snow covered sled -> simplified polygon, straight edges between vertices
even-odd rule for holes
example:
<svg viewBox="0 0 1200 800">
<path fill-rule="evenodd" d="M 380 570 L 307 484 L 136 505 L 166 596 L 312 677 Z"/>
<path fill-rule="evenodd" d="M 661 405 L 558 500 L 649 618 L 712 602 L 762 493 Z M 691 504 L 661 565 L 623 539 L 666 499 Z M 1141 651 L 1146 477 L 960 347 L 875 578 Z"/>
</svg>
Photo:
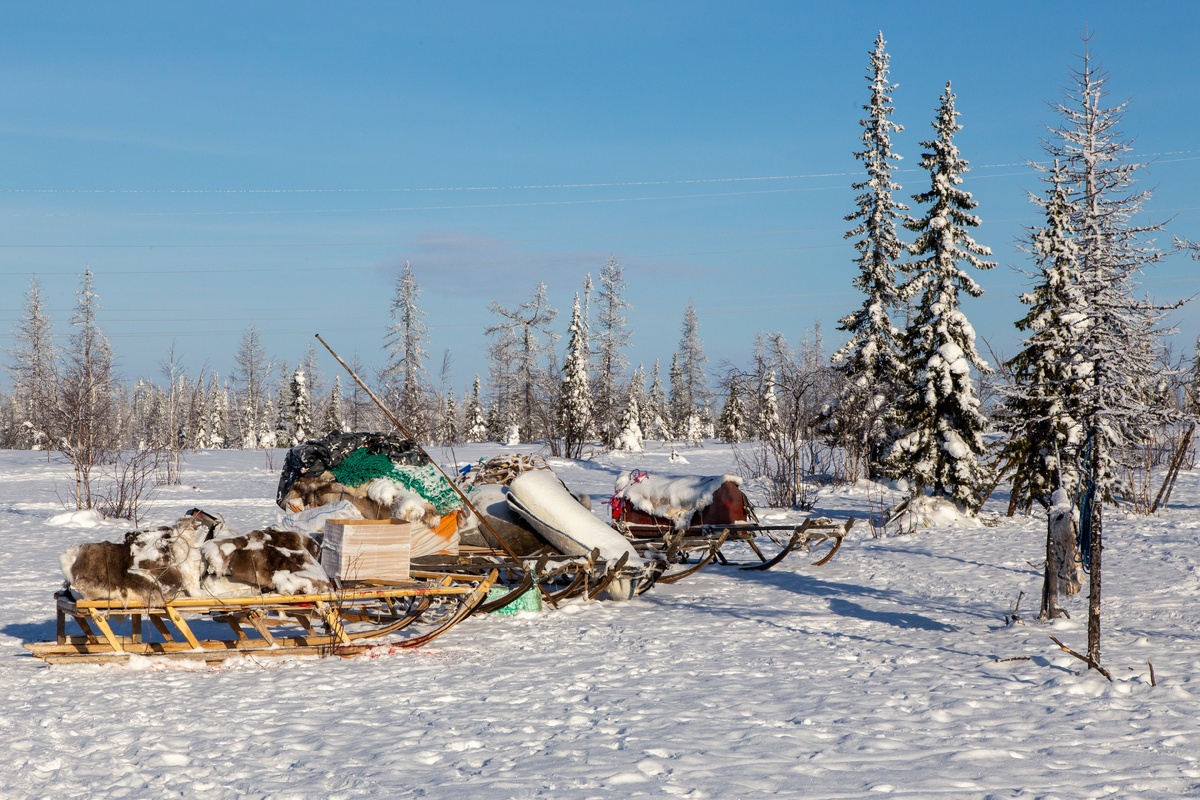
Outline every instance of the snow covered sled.
<svg viewBox="0 0 1200 800">
<path fill-rule="evenodd" d="M 653 476 L 639 470 L 618 477 L 612 499 L 612 526 L 626 537 L 643 556 L 657 555 L 669 563 L 684 565 L 659 577 L 663 583 L 674 582 L 697 572 L 713 562 L 740 565 L 743 569 L 764 570 L 773 567 L 795 551 L 825 550 L 812 564 L 818 566 L 825 564 L 836 554 L 854 521 L 852 516 L 844 524 L 825 517 L 810 518 L 797 525 L 765 525 L 759 521 L 751 503 L 740 488 L 743 479 L 733 474 L 718 476 Z M 731 562 L 724 549 L 737 543 L 744 544 L 758 561 L 746 563 Z"/>
<path fill-rule="evenodd" d="M 407 530 L 403 531 L 400 561 L 387 562 L 368 579 L 355 579 L 344 572 L 380 561 L 368 545 L 349 553 L 344 546 L 333 555 L 352 555 L 345 563 L 333 558 L 311 537 L 291 531 L 268 529 L 238 535 L 224 530 L 217 519 L 195 509 L 174 525 L 129 532 L 122 541 L 78 544 L 61 558 L 68 585 L 56 595 L 56 641 L 25 645 L 34 655 L 51 663 L 94 663 L 128 659 L 132 654 L 214 662 L 236 655 L 355 655 L 366 650 L 370 641 L 389 634 L 406 637 L 388 641 L 391 647 L 413 648 L 438 637 L 481 607 L 498 575 L 494 572 L 476 576 L 409 572 Z M 78 631 L 69 634 L 67 620 L 73 620 Z"/>
</svg>

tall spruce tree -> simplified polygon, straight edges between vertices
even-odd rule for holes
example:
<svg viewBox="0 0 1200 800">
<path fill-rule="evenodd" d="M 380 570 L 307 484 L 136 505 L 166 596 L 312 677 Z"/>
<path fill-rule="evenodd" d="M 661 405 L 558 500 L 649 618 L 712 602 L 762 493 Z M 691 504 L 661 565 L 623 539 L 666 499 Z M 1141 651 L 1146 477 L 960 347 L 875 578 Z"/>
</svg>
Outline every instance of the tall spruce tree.
<svg viewBox="0 0 1200 800">
<path fill-rule="evenodd" d="M 898 302 L 896 268 L 905 248 L 897 233 L 897 224 L 909 224 L 908 207 L 892 196 L 902 187 L 891 177 L 901 157 L 892 151 L 891 135 L 904 129 L 891 119 L 894 110 L 891 94 L 898 86 L 888 80 L 889 59 L 882 32 L 878 33 L 867 74 L 871 98 L 863 107 L 868 116 L 861 120 L 863 148 L 853 155 L 863 162 L 867 178 L 851 185 L 858 193 L 856 211 L 844 218 L 856 224 L 844 237 L 855 239 L 858 273 L 853 282 L 864 296 L 860 309 L 839 319 L 839 329 L 849 333 L 849 339 L 833 356 L 834 369 L 843 377 L 840 393 L 832 405 L 827 425 L 836 431 L 838 440 L 853 451 L 851 460 L 866 463 L 871 474 L 880 472 L 880 462 L 889 443 L 888 412 L 905 373 L 896 329 L 889 314 Z"/>
<path fill-rule="evenodd" d="M 325 435 L 337 431 L 342 431 L 346 429 L 346 423 L 343 408 L 343 392 L 339 376 L 335 376 L 334 384 L 326 404 L 322 427 Z"/>
<path fill-rule="evenodd" d="M 290 428 L 290 446 L 301 444 L 313 435 L 312 400 L 303 366 L 298 366 L 292 376 L 289 391 L 287 414 L 288 427 Z"/>
<path fill-rule="evenodd" d="M 971 371 L 991 372 L 976 350 L 974 330 L 960 308 L 959 292 L 980 297 L 984 290 L 958 265 L 962 262 L 975 269 L 988 270 L 995 265 L 983 259 L 991 250 L 973 241 L 966 229 L 979 226 L 979 218 L 969 212 L 978 206 L 969 193 L 959 188 L 969 164 L 959 154 L 953 140 L 959 129 L 952 90 L 948 81 L 933 123 L 936 137 L 923 143 L 922 167 L 930 172 L 930 190 L 913 196 L 917 203 L 927 207 L 923 216 L 906 224 L 917 236 L 910 248 L 913 259 L 903 267 L 910 277 L 899 289 L 900 300 L 918 297 L 915 316 L 903 337 L 905 372 L 909 377 L 897 403 L 897 419 L 904 433 L 892 446 L 884 463 L 891 474 L 908 480 L 915 494 L 929 489 L 933 495 L 951 498 L 965 510 L 975 511 L 980 503 L 980 491 L 986 481 L 986 470 L 981 462 L 987 420 L 981 412 Z"/>
<path fill-rule="evenodd" d="M 586 331 L 583 324 L 578 293 L 576 294 L 572 312 L 572 318 L 568 331 L 567 353 L 564 362 L 559 405 L 558 421 L 564 442 L 564 455 L 568 458 L 580 458 L 592 428 L 592 397 L 588 375 L 588 357 L 589 351 Z"/>
<path fill-rule="evenodd" d="M 1030 197 L 1044 210 L 1045 224 L 1031 231 L 1026 246 L 1038 267 L 1036 286 L 1019 298 L 1030 310 L 1015 326 L 1027 334 L 1022 351 L 1007 363 L 1009 380 L 997 422 L 1007 438 L 1001 452 L 1001 463 L 1012 468 L 1010 514 L 1017 508 L 1028 510 L 1035 502 L 1048 509 L 1055 489 L 1066 488 L 1073 493 L 1078 481 L 1077 451 L 1083 440 L 1081 394 L 1090 366 L 1080 360 L 1088 330 L 1086 300 L 1082 293 L 1078 245 L 1073 227 L 1071 200 L 1061 167 L 1056 165 L 1046 197 Z"/>
<path fill-rule="evenodd" d="M 1137 220 L 1149 192 L 1136 189 L 1137 173 L 1145 165 L 1128 160 L 1133 146 L 1118 133 L 1127 103 L 1106 107 L 1108 77 L 1095 63 L 1090 54 L 1090 40 L 1085 38 L 1081 66 L 1073 72 L 1073 85 L 1057 108 L 1062 121 L 1042 148 L 1060 164 L 1061 181 L 1068 187 L 1079 269 L 1080 317 L 1075 324 L 1084 331 L 1075 357 L 1082 363 L 1079 416 L 1085 432 L 1093 441 L 1091 456 L 1096 462 L 1093 476 L 1100 496 L 1112 500 L 1119 490 L 1120 466 L 1128 466 L 1154 424 L 1163 420 L 1169 409 L 1155 399 L 1163 350 L 1160 325 L 1167 308 L 1139 298 L 1138 275 L 1163 257 L 1147 238 L 1160 231 L 1162 226 Z"/>
</svg>

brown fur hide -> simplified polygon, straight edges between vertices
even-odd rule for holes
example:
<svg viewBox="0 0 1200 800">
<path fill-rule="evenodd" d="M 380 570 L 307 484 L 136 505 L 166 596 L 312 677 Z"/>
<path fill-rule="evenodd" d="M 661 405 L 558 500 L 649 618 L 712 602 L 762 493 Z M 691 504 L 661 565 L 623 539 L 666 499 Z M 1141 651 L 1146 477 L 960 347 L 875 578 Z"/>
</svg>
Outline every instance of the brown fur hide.
<svg viewBox="0 0 1200 800">
<path fill-rule="evenodd" d="M 302 533 L 267 529 L 252 531 L 247 534 L 215 538 L 205 543 L 202 548 L 204 571 L 202 586 L 205 592 L 221 596 L 249 589 L 257 593 L 303 594 L 328 591 L 331 585 L 319 563 L 320 547 L 316 540 Z"/>
<path fill-rule="evenodd" d="M 176 525 L 128 532 L 120 543 L 107 541 L 74 545 L 60 557 L 60 563 L 68 584 L 76 596 L 88 600 L 115 600 L 130 606 L 159 605 L 176 597 L 189 595 L 199 587 L 200 557 L 197 539 L 204 527 L 201 522 L 192 518 L 183 518 Z"/>
<path fill-rule="evenodd" d="M 284 500 L 285 508 L 296 511 L 317 507 L 342 500 L 347 500 L 352 503 L 364 519 L 373 520 L 387 519 L 391 517 L 391 509 L 366 497 L 365 486 L 355 489 L 324 477 L 312 475 L 305 475 L 296 479 Z"/>
</svg>

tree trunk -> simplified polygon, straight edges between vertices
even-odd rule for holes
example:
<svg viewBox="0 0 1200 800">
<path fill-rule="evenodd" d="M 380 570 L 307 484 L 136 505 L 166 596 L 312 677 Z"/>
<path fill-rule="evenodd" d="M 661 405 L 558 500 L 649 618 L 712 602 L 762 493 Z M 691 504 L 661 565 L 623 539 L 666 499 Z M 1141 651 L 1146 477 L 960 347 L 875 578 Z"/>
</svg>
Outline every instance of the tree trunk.
<svg viewBox="0 0 1200 800">
<path fill-rule="evenodd" d="M 1087 655 L 1094 665 L 1100 665 L 1100 650 L 1101 628 L 1100 622 L 1102 545 L 1102 522 L 1103 496 L 1098 490 L 1092 504 L 1092 522 L 1090 534 L 1090 575 L 1088 629 L 1088 644 Z M 1091 465 L 1093 481 L 1098 477 L 1101 451 L 1101 436 L 1095 435 Z"/>
</svg>

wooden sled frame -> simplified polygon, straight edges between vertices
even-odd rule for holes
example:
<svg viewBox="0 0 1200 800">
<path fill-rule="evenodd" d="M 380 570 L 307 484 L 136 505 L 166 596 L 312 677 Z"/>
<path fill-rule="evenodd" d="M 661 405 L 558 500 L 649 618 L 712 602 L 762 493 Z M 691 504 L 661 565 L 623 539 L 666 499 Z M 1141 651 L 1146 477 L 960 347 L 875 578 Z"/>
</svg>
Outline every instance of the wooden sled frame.
<svg viewBox="0 0 1200 800">
<path fill-rule="evenodd" d="M 413 567 L 416 576 L 423 568 L 461 575 L 481 574 L 489 570 L 499 570 L 497 584 L 509 589 L 506 594 L 486 602 L 480 611 L 493 611 L 513 602 L 527 591 L 536 588 L 547 603 L 554 607 L 571 598 L 598 599 L 616 580 L 628 580 L 634 584 L 633 595 L 639 595 L 649 590 L 663 573 L 665 563 L 651 563 L 645 567 L 627 566 L 628 554 L 611 563 L 601 558 L 598 549 L 585 556 L 568 556 L 547 552 L 531 555 L 515 560 L 502 551 L 484 547 L 461 546 L 459 555 L 435 559 L 427 558 Z"/>
<path fill-rule="evenodd" d="M 399 648 L 416 648 L 441 635 L 480 608 L 498 575 L 494 570 L 484 575 L 424 575 L 424 580 L 400 583 L 362 582 L 332 592 L 298 595 L 263 595 L 229 598 L 177 598 L 157 605 L 131 606 L 112 600 L 76 600 L 64 591 L 56 593 L 56 642 L 25 644 L 32 654 L 52 664 L 121 662 L 133 654 L 215 662 L 234 656 L 357 655 L 369 649 L 368 641 L 425 621 L 430 629 L 390 645 Z M 233 638 L 200 638 L 189 621 L 224 623 Z M 144 633 L 143 620 L 149 620 L 162 641 L 151 641 Z M 73 619 L 83 635 L 67 634 L 67 618 Z M 128 634 L 117 634 L 112 622 L 128 623 Z M 271 629 L 293 628 L 293 635 L 279 635 Z"/>
<path fill-rule="evenodd" d="M 813 548 L 831 542 L 830 549 L 815 561 L 811 562 L 811 566 L 821 566 L 829 562 L 839 550 L 855 519 L 852 515 L 844 524 L 825 517 L 808 518 L 798 525 L 763 525 L 756 522 L 696 525 L 683 531 L 652 524 L 620 523 L 613 526 L 628 537 L 644 556 L 657 552 L 669 564 L 687 565 L 667 572 L 658 578 L 658 582 L 671 583 L 694 574 L 715 561 L 723 565 L 737 566 L 745 570 L 765 570 L 775 566 L 796 550 L 812 552 Z M 759 559 L 756 563 L 732 563 L 721 549 L 731 542 L 744 542 Z M 757 540 L 764 536 L 780 549 L 772 556 L 768 556 Z"/>
</svg>

